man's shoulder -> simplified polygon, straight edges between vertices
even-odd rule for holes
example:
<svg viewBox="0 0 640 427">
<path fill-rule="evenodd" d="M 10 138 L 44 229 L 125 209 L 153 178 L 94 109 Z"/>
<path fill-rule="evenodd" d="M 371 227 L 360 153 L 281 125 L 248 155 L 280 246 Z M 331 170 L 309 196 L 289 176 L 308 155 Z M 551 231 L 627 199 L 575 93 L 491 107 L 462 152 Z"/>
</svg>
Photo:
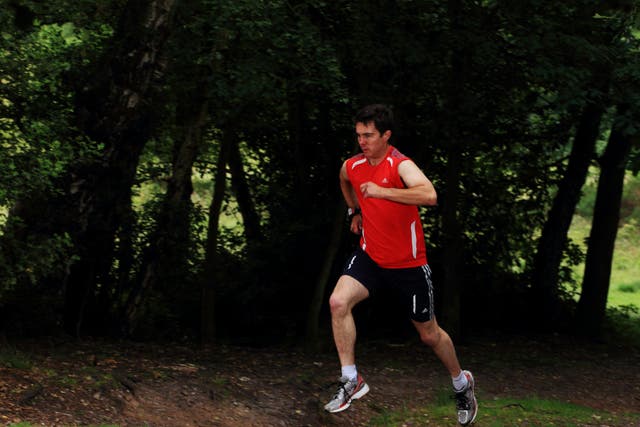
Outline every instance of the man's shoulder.
<svg viewBox="0 0 640 427">
<path fill-rule="evenodd" d="M 389 153 L 389 157 L 390 157 L 400 162 L 404 160 L 409 160 L 411 159 L 407 156 L 401 153 L 397 148 L 393 147 L 392 147 Z"/>
<path fill-rule="evenodd" d="M 390 167 L 396 170 L 402 162 L 407 160 L 411 160 L 409 157 L 403 154 L 395 147 L 391 147 L 387 155 L 386 159 Z"/>
</svg>

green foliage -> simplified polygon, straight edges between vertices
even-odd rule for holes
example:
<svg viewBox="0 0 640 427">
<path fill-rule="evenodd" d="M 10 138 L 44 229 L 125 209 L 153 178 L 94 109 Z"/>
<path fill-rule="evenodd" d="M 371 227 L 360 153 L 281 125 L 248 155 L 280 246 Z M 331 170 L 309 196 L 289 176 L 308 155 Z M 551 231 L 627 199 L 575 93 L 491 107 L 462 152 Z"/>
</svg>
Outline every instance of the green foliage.
<svg viewBox="0 0 640 427">
<path fill-rule="evenodd" d="M 0 297 L 6 290 L 11 289 L 20 283 L 35 286 L 43 276 L 53 273 L 62 273 L 73 261 L 73 246 L 68 234 L 54 235 L 46 239 L 38 239 L 31 236 L 24 238 L 22 233 L 17 230 L 21 226 L 14 224 L 9 224 L 10 231 L 2 235 L 3 241 L 3 246 L 0 252 L 0 281 L 3 285 L 0 289 Z M 12 221 L 19 222 L 19 218 Z"/>
<path fill-rule="evenodd" d="M 625 177 L 624 186 L 621 204 L 620 216 L 621 226 L 634 220 L 636 223 L 640 222 L 640 177 L 634 175 L 629 171 Z M 576 210 L 577 214 L 586 218 L 592 215 L 595 202 L 598 174 L 598 168 L 592 167 L 587 182 L 584 187 L 582 196 Z"/>
<path fill-rule="evenodd" d="M 0 16 L 5 23 L 0 34 L 0 162 L 3 166 L 0 176 L 0 240 L 0 306 L 4 311 L 3 319 L 12 325 L 2 325 L 11 335 L 49 333 L 58 325 L 56 310 L 59 306 L 61 280 L 75 260 L 76 250 L 69 229 L 48 223 L 54 211 L 62 208 L 53 201 L 73 188 L 67 173 L 73 166 L 95 158 L 101 147 L 88 140 L 75 126 L 74 102 L 76 78 L 100 52 L 112 33 L 111 26 L 103 21 L 86 20 L 85 10 L 76 1 L 72 12 L 63 12 L 64 20 L 58 20 L 61 11 L 35 2 L 14 2 L 8 10 L 17 13 Z M 23 220 L 34 213 L 40 217 L 36 226 Z M 16 303 L 17 298 L 23 298 L 22 306 Z M 60 280 L 46 281 L 45 277 Z M 47 198 L 51 204 L 43 203 Z"/>
<path fill-rule="evenodd" d="M 640 177 L 629 174 L 625 177 L 625 183 L 622 200 L 620 214 L 622 222 L 625 223 L 635 222 L 635 224 L 640 224 Z"/>
<path fill-rule="evenodd" d="M 4 346 L 0 351 L 0 365 L 7 368 L 12 368 L 24 370 L 29 370 L 33 365 L 33 363 L 28 355 L 10 346 Z"/>
<path fill-rule="evenodd" d="M 77 134 L 69 124 L 73 119 L 73 93 L 67 80 L 73 67 L 81 67 L 78 56 L 79 51 L 93 50 L 109 36 L 108 28 L 100 28 L 98 32 L 77 28 L 71 23 L 39 25 L 36 30 L 21 38 L 6 32 L 0 43 L 0 149 L 0 160 L 5 167 L 0 175 L 0 205 L 6 205 L 28 193 L 42 191 L 60 191 L 54 182 L 65 170 L 72 161 L 91 155 L 92 149 L 81 135 Z"/>
<path fill-rule="evenodd" d="M 585 184 L 583 190 L 580 200 L 576 208 L 576 214 L 581 216 L 583 218 L 590 218 L 592 217 L 595 204 L 597 185 L 598 169 L 592 166 L 589 171 L 589 175 Z"/>
<path fill-rule="evenodd" d="M 618 286 L 618 290 L 624 293 L 634 293 L 639 290 L 640 290 L 640 281 L 637 282 L 633 284 L 626 284 L 620 285 Z"/>
<path fill-rule="evenodd" d="M 610 305 L 607 309 L 605 324 L 605 332 L 608 342 L 615 343 L 619 345 L 629 345 L 636 348 L 640 348 L 640 304 L 628 304 Z"/>
</svg>

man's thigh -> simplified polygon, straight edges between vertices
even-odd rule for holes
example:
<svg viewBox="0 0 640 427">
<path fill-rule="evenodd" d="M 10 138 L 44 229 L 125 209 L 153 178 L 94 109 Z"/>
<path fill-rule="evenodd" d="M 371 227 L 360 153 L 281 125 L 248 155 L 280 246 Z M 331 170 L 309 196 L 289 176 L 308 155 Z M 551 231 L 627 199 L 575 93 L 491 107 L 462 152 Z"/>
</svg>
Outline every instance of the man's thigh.
<svg viewBox="0 0 640 427">
<path fill-rule="evenodd" d="M 343 270 L 341 279 L 346 276 L 351 278 L 368 290 L 368 295 L 375 294 L 376 290 L 383 284 L 383 271 L 365 252 L 358 248 L 346 262 Z"/>
<path fill-rule="evenodd" d="M 389 281 L 393 282 L 393 288 L 400 296 L 403 309 L 410 317 L 415 322 L 423 323 L 434 319 L 434 302 L 433 287 L 431 279 L 431 272 L 428 264 L 421 267 L 407 269 L 389 270 L 385 271 Z"/>
<path fill-rule="evenodd" d="M 363 284 L 353 277 L 348 275 L 342 275 L 339 279 L 333 291 L 332 298 L 337 298 L 345 303 L 349 306 L 352 307 L 369 296 L 369 291 Z"/>
</svg>

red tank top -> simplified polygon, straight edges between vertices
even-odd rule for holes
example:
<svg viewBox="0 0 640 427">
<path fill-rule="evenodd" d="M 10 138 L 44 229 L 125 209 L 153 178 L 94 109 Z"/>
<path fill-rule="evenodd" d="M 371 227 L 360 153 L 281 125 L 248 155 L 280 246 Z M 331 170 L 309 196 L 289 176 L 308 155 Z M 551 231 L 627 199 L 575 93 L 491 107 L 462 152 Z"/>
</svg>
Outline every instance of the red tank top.
<svg viewBox="0 0 640 427">
<path fill-rule="evenodd" d="M 409 159 L 392 146 L 389 146 L 385 159 L 376 166 L 371 166 L 362 153 L 348 159 L 346 163 L 346 173 L 355 191 L 362 213 L 362 235 L 360 241 L 361 248 L 380 266 L 384 268 L 406 268 L 422 266 L 427 263 L 424 235 L 417 206 L 398 203 L 383 199 L 371 198 L 364 199 L 359 189 L 361 184 L 367 182 L 373 182 L 381 187 L 396 188 L 406 188 L 398 172 L 398 167 L 401 162 Z"/>
</svg>

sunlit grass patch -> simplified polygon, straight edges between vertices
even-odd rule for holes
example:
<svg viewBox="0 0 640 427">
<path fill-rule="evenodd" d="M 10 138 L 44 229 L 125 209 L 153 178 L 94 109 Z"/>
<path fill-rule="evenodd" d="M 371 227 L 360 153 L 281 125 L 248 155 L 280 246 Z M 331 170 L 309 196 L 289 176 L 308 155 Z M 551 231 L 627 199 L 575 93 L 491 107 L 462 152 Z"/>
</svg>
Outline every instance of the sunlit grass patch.
<svg viewBox="0 0 640 427">
<path fill-rule="evenodd" d="M 561 426 L 565 427 L 591 425 L 606 425 L 613 426 L 634 425 L 640 421 L 640 413 L 618 414 L 595 410 L 590 408 L 560 401 L 542 399 L 535 397 L 520 399 L 504 397 L 496 397 L 486 400 L 479 396 L 479 410 L 476 420 L 476 425 L 497 427 L 516 426 Z M 414 425 L 437 426 L 444 426 L 457 425 L 455 405 L 448 392 L 442 390 L 437 395 L 432 405 L 416 410 L 383 411 L 380 415 L 370 420 L 370 426 L 410 426 Z"/>
<path fill-rule="evenodd" d="M 613 308 L 632 305 L 640 309 L 640 226 L 634 219 L 619 228 L 616 241 L 608 297 L 608 306 Z M 585 241 L 588 237 L 591 225 L 590 219 L 576 215 L 573 220 L 569 234 L 573 241 L 581 245 L 585 253 L 587 249 Z M 574 273 L 577 283 L 581 284 L 584 273 L 584 262 L 574 267 Z"/>
</svg>

